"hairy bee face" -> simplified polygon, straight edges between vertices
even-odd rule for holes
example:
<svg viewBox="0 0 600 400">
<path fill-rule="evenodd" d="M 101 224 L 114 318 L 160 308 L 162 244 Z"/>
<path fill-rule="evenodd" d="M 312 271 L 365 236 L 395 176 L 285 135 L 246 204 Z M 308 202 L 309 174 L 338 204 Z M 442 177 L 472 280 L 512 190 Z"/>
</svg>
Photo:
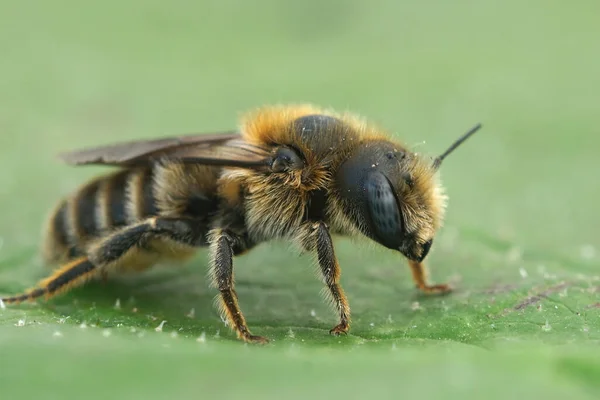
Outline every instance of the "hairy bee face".
<svg viewBox="0 0 600 400">
<path fill-rule="evenodd" d="M 337 177 L 340 195 L 345 201 L 355 222 L 364 234 L 386 247 L 399 251 L 409 259 L 420 262 L 428 255 L 434 236 L 443 214 L 443 196 L 440 188 L 434 180 L 434 172 L 430 166 L 424 163 L 417 157 L 400 146 L 385 140 L 375 142 L 366 142 L 340 166 Z"/>
</svg>

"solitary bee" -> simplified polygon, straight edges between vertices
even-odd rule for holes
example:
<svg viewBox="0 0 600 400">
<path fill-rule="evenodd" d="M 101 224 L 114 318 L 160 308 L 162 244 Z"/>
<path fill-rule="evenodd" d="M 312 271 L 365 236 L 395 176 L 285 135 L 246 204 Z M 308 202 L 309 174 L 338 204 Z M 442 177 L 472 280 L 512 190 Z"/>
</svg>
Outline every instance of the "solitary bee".
<svg viewBox="0 0 600 400">
<path fill-rule="evenodd" d="M 478 129 L 478 125 L 464 135 L 439 157 L 428 160 L 412 152 L 378 128 L 353 115 L 334 112 L 309 105 L 263 107 L 242 117 L 238 132 L 186 136 L 130 142 L 62 154 L 62 160 L 75 165 L 112 165 L 119 169 L 88 183 L 58 204 L 48 220 L 42 254 L 48 264 L 63 264 L 34 288 L 20 295 L 1 299 L 7 304 L 55 296 L 97 277 L 106 278 L 108 272 L 123 270 L 143 271 L 163 259 L 187 259 L 200 247 L 208 247 L 210 255 L 209 274 L 212 287 L 219 290 L 220 311 L 239 338 L 247 342 L 266 343 L 268 339 L 252 334 L 241 311 L 234 285 L 233 257 L 243 254 L 263 242 L 279 238 L 297 244 L 301 250 L 316 254 L 329 297 L 339 316 L 339 323 L 329 331 L 335 335 L 348 333 L 350 326 L 350 307 L 340 283 L 340 267 L 336 258 L 331 235 L 365 236 L 386 247 L 400 252 L 407 258 L 415 285 L 425 293 L 448 293 L 451 289 L 447 284 L 429 285 L 424 262 L 445 213 L 446 196 L 435 174 L 443 159 Z"/>
</svg>

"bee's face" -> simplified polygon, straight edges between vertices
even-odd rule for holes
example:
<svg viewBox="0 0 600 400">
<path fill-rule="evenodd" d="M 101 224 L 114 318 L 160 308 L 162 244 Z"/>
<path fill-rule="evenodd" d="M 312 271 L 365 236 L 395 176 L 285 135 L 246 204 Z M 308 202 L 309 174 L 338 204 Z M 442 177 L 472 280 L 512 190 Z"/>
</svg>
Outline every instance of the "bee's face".
<svg viewBox="0 0 600 400">
<path fill-rule="evenodd" d="M 434 176 L 435 171 L 427 163 L 398 145 L 388 142 L 377 141 L 366 143 L 341 166 L 338 174 L 339 192 L 353 212 L 356 222 L 364 233 L 385 247 L 399 251 L 409 259 L 421 262 L 427 255 L 432 245 L 434 237 L 443 217 L 445 198 Z"/>
</svg>

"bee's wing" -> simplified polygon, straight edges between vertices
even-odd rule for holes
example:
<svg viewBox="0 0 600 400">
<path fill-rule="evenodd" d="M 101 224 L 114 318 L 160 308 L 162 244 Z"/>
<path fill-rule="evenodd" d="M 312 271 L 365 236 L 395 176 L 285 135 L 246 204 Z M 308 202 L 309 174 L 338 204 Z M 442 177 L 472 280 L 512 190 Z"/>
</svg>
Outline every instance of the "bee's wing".
<svg viewBox="0 0 600 400">
<path fill-rule="evenodd" d="M 250 167 L 264 166 L 271 154 L 269 149 L 253 145 L 245 141 L 239 133 L 229 132 L 212 134 L 197 134 L 175 137 L 133 141 L 97 147 L 64 153 L 58 156 L 68 164 L 77 165 L 101 165 L 124 166 L 145 165 L 163 159 L 173 159 L 181 162 L 211 165 Z"/>
</svg>

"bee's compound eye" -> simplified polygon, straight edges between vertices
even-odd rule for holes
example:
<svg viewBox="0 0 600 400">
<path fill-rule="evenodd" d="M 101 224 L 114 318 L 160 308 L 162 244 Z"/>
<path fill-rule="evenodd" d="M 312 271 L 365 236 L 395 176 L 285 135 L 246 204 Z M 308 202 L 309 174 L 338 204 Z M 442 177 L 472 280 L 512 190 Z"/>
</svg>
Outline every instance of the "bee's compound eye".
<svg viewBox="0 0 600 400">
<path fill-rule="evenodd" d="M 401 246 L 403 237 L 403 223 L 401 214 L 395 194 L 391 185 L 387 178 L 380 172 L 373 172 L 369 174 L 365 184 L 368 208 L 372 224 L 372 228 L 380 243 L 389 248 L 397 249 Z"/>
</svg>

